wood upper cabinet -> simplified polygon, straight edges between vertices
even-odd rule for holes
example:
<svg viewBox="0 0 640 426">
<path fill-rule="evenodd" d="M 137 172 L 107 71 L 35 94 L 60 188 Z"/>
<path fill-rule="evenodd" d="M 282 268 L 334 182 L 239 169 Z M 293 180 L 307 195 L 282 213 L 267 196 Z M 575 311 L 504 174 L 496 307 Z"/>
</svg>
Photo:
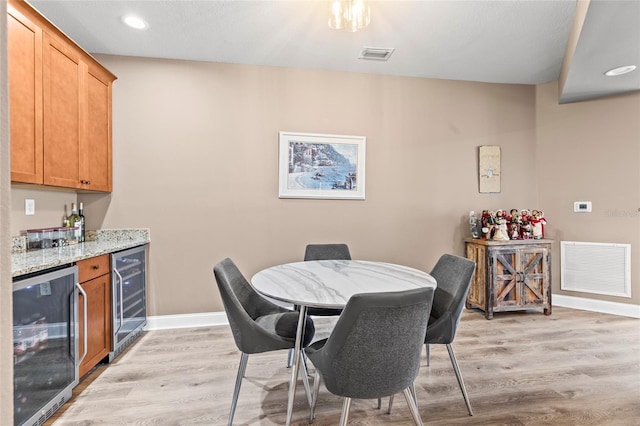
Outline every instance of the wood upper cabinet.
<svg viewBox="0 0 640 426">
<path fill-rule="evenodd" d="M 116 77 L 103 67 L 23 1 L 10 0 L 8 4 L 10 26 L 9 31 L 9 78 L 11 86 L 10 98 L 12 169 L 12 182 L 33 183 L 84 190 L 109 192 L 112 188 L 111 111 L 112 84 Z M 31 39 L 39 39 L 39 46 L 33 42 L 31 47 L 29 35 L 25 22 L 33 26 Z M 32 173 L 30 168 L 39 169 L 39 174 Z M 26 89 L 12 89 L 24 85 Z M 28 53 L 27 47 L 36 53 Z M 28 76 L 29 82 L 25 85 Z"/>
<path fill-rule="evenodd" d="M 78 53 L 67 44 L 56 37 L 45 33 L 44 38 L 43 70 L 44 106 L 44 166 L 45 174 L 43 184 L 48 185 L 77 188 L 81 179 L 80 168 L 80 146 L 82 139 L 84 120 L 81 119 L 85 107 L 82 103 L 82 91 L 85 66 Z"/>
<path fill-rule="evenodd" d="M 87 189 L 110 192 L 112 188 L 112 90 L 113 76 L 100 67 L 94 64 L 88 64 L 87 81 L 87 143 L 82 145 L 81 158 L 85 170 L 81 170 L 85 182 L 81 180 L 82 188 Z"/>
<path fill-rule="evenodd" d="M 86 294 L 86 312 L 85 308 L 85 295 L 79 294 L 79 334 L 80 346 L 79 351 L 80 355 L 84 354 L 85 348 L 84 342 L 86 333 L 86 354 L 79 367 L 79 373 L 81 378 L 108 355 L 111 349 L 111 286 L 110 261 L 109 254 L 99 256 L 77 262 L 80 286 Z M 87 327 L 84 329 L 85 315 Z"/>
<path fill-rule="evenodd" d="M 42 130 L 43 120 L 42 87 L 42 30 L 29 18 L 13 8 L 9 6 L 7 19 L 9 44 L 8 45 L 8 60 L 9 106 L 11 113 L 10 135 L 11 141 L 11 180 L 15 181 L 39 184 L 43 184 L 43 134 Z"/>
</svg>

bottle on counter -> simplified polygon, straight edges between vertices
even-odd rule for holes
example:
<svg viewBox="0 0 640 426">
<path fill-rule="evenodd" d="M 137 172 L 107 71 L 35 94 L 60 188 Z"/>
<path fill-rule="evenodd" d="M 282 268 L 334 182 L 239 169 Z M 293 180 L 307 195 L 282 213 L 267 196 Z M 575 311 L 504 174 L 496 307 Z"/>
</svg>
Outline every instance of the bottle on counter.
<svg viewBox="0 0 640 426">
<path fill-rule="evenodd" d="M 81 220 L 75 203 L 71 203 L 71 213 L 68 218 L 69 223 L 71 227 L 75 227 L 74 235 L 73 239 L 77 242 L 81 242 Z"/>
<path fill-rule="evenodd" d="M 69 216 L 67 213 L 67 206 L 65 203 L 64 210 L 64 211 L 62 219 L 62 226 L 65 227 L 70 227 Z"/>
<path fill-rule="evenodd" d="M 79 209 L 78 214 L 80 221 L 80 237 L 79 242 L 84 242 L 85 240 L 85 217 L 83 213 L 83 204 L 81 201 L 79 204 Z"/>
</svg>

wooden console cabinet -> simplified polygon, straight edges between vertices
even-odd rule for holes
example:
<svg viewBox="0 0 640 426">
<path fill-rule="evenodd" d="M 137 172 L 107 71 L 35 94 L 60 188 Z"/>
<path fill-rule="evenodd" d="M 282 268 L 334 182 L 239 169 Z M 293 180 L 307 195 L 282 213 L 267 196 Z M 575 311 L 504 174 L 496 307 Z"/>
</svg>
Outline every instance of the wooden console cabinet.
<svg viewBox="0 0 640 426">
<path fill-rule="evenodd" d="M 468 239 L 466 243 L 466 257 L 478 263 L 466 302 L 467 309 L 478 308 L 484 311 L 486 319 L 492 319 L 494 312 L 517 311 L 534 309 L 543 311 L 545 315 L 550 315 L 552 310 L 551 299 L 551 248 L 553 241 L 545 239 L 532 240 L 491 241 L 476 239 Z"/>
<path fill-rule="evenodd" d="M 9 0 L 7 5 L 8 43 L 8 67 L 11 149 L 11 182 L 45 185 L 81 190 L 110 192 L 112 188 L 112 116 L 112 84 L 116 77 L 107 70 L 23 0 Z"/>
<path fill-rule="evenodd" d="M 79 300 L 79 318 L 80 330 L 79 334 L 80 346 L 80 357 L 85 351 L 84 345 L 85 333 L 87 342 L 86 355 L 79 367 L 79 373 L 81 378 L 103 359 L 108 356 L 111 349 L 111 289 L 110 258 L 108 254 L 99 256 L 77 262 L 78 270 L 78 278 L 80 285 L 86 294 L 86 302 L 87 308 L 85 313 L 84 306 L 84 296 L 80 293 Z M 84 329 L 84 317 L 88 328 Z"/>
</svg>

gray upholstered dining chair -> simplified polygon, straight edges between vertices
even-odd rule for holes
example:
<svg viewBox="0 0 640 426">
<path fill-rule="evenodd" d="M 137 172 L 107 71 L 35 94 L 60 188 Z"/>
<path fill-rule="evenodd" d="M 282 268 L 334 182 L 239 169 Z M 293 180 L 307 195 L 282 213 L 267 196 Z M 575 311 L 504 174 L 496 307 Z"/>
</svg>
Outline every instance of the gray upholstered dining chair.
<svg viewBox="0 0 640 426">
<path fill-rule="evenodd" d="M 294 348 L 298 321 L 299 313 L 274 304 L 259 295 L 247 281 L 231 259 L 227 258 L 214 266 L 213 270 L 234 339 L 237 347 L 241 352 L 241 358 L 238 370 L 229 418 L 228 425 L 232 425 L 233 420 L 241 385 L 245 372 L 249 354 L 253 354 L 284 349 Z M 312 319 L 307 317 L 305 325 L 305 333 L 303 339 L 303 347 L 307 346 L 312 340 L 315 329 Z M 305 360 L 301 364 L 304 370 L 303 379 L 308 398 L 311 403 L 311 397 Z M 300 356 L 305 356 L 301 350 Z"/>
<path fill-rule="evenodd" d="M 437 285 L 425 340 L 428 366 L 430 362 L 430 344 L 442 344 L 446 345 L 453 368 L 465 401 L 469 414 L 473 416 L 473 413 L 467 392 L 453 349 L 451 345 L 455 337 L 475 269 L 477 264 L 469 259 L 449 254 L 443 254 L 430 273 L 437 280 Z"/>
<path fill-rule="evenodd" d="M 351 260 L 351 255 L 347 244 L 341 243 L 330 243 L 328 244 L 308 244 L 305 249 L 304 261 L 323 260 Z M 307 307 L 307 315 L 322 316 L 339 316 L 342 312 L 342 308 L 327 308 Z M 294 358 L 293 349 L 288 352 L 287 367 L 292 367 Z M 298 306 L 294 306 L 294 309 L 298 310 Z"/>
<path fill-rule="evenodd" d="M 342 243 L 336 244 L 308 244 L 305 249 L 304 261 L 321 260 L 351 260 L 351 255 L 348 246 Z M 333 316 L 340 315 L 343 309 L 321 308 L 308 307 L 307 312 L 308 315 L 325 316 Z"/>
<path fill-rule="evenodd" d="M 407 291 L 357 294 L 350 298 L 329 337 L 314 343 L 305 349 L 316 370 L 310 420 L 314 420 L 314 411 L 318 398 L 320 380 L 324 382 L 329 392 L 344 398 L 340 425 L 347 425 L 351 398 L 370 399 L 385 397 L 403 391 L 415 423 L 423 425 L 412 393 L 413 383 L 419 371 L 422 346 L 434 293 L 434 288 L 426 287 Z"/>
</svg>

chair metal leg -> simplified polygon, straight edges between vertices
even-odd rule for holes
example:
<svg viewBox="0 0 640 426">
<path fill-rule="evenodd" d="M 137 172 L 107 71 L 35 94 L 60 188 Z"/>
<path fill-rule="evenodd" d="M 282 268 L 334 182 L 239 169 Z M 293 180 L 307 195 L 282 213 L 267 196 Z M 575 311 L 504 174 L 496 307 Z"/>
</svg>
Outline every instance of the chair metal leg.
<svg viewBox="0 0 640 426">
<path fill-rule="evenodd" d="M 351 398 L 345 398 L 343 405 L 341 418 L 340 422 L 340 426 L 346 426 L 348 421 L 349 411 L 351 403 Z"/>
<path fill-rule="evenodd" d="M 303 372 L 303 382 L 309 406 L 311 406 L 312 402 L 312 396 L 310 387 L 309 382 L 309 377 L 307 364 L 306 357 L 304 350 L 300 350 L 300 357 L 301 357 L 300 361 L 302 368 Z"/>
<path fill-rule="evenodd" d="M 378 398 L 378 404 L 377 409 L 380 409 L 381 407 L 381 398 Z"/>
<path fill-rule="evenodd" d="M 416 394 L 415 382 L 411 384 L 410 390 L 413 396 L 416 407 L 418 407 L 417 392 Z"/>
<path fill-rule="evenodd" d="M 293 366 L 295 352 L 294 348 L 292 348 L 288 350 L 288 353 L 286 367 L 289 368 Z"/>
<path fill-rule="evenodd" d="M 430 346 L 429 344 L 425 344 L 426 348 L 426 358 L 427 366 L 430 366 Z"/>
<path fill-rule="evenodd" d="M 403 392 L 408 405 L 415 424 L 419 426 L 424 426 L 421 418 L 417 407 L 415 404 L 414 397 L 411 392 L 410 388 L 406 388 Z"/>
<path fill-rule="evenodd" d="M 237 403 L 242 381 L 245 373 L 248 359 L 248 354 L 242 353 L 237 375 L 234 391 L 232 399 L 232 403 L 229 416 L 228 426 L 232 425 Z"/>
<path fill-rule="evenodd" d="M 388 407 L 387 414 L 391 414 L 391 412 L 394 400 L 394 395 L 391 395 L 389 399 L 389 403 Z"/>
<path fill-rule="evenodd" d="M 310 417 L 309 421 L 311 424 L 314 420 L 315 416 L 315 407 L 317 402 L 318 394 L 319 394 L 320 380 L 321 380 L 319 372 L 318 373 L 317 369 L 314 377 L 314 386 L 312 396 L 312 401 L 310 407 Z"/>
<path fill-rule="evenodd" d="M 454 353 L 451 344 L 446 344 L 446 345 L 454 370 L 456 376 L 461 390 L 468 410 L 470 416 L 473 416 L 473 413 L 469 399 L 459 367 Z"/>
</svg>

